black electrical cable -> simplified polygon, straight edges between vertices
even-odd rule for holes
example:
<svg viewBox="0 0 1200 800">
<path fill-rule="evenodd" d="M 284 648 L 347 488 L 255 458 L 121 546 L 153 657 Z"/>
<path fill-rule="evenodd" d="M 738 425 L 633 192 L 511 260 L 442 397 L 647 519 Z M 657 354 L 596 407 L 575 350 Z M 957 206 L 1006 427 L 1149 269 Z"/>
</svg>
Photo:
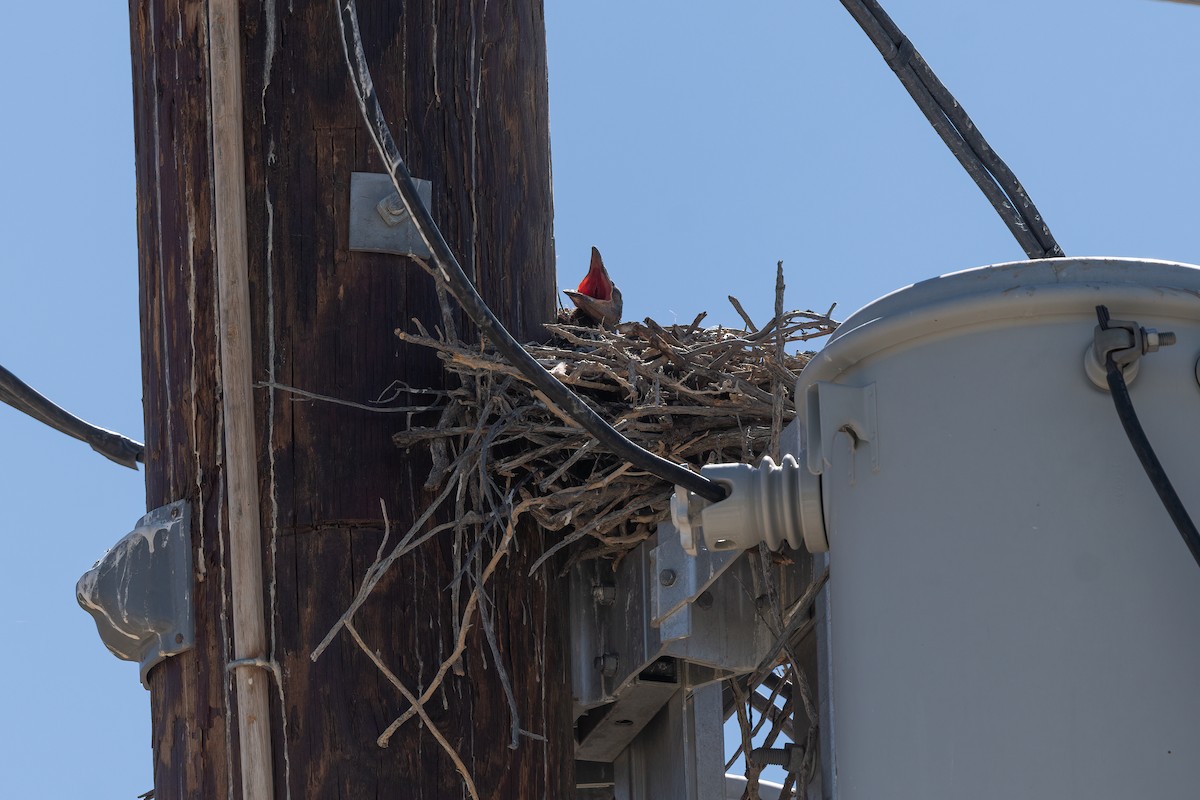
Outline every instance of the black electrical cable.
<svg viewBox="0 0 1200 800">
<path fill-rule="evenodd" d="M 1107 381 L 1118 416 L 1129 440 L 1156 492 L 1198 565 L 1200 565 L 1200 534 L 1193 522 L 1156 455 L 1141 425 L 1135 410 L 1122 372 L 1110 352 L 1106 354 L 1105 364 Z M 1102 305 L 1096 307 L 1098 320 L 1102 329 L 1108 329 L 1109 313 L 1107 308 Z"/>
<path fill-rule="evenodd" d="M 448 290 L 495 348 L 558 407 L 613 453 L 634 465 L 671 483 L 680 485 L 713 502 L 722 501 L 728 493 L 721 485 L 646 450 L 624 437 L 580 398 L 542 367 L 507 331 L 480 296 L 453 254 L 428 210 L 422 202 L 389 128 L 374 88 L 362 44 L 354 0 L 335 0 L 343 49 L 361 112 L 395 188 L 429 250 Z"/>
<path fill-rule="evenodd" d="M 939 79 L 912 44 L 876 0 L 841 0 L 843 5 L 871 40 L 941 138 L 988 199 L 1023 249 L 1030 258 L 1061 257 L 1063 253 L 1026 191 L 1006 164 L 989 145 L 962 107 Z"/>
<path fill-rule="evenodd" d="M 46 425 L 87 444 L 95 451 L 117 463 L 136 470 L 136 463 L 144 461 L 144 446 L 118 433 L 91 424 L 69 413 L 33 389 L 4 367 L 0 365 L 0 400 Z"/>
</svg>

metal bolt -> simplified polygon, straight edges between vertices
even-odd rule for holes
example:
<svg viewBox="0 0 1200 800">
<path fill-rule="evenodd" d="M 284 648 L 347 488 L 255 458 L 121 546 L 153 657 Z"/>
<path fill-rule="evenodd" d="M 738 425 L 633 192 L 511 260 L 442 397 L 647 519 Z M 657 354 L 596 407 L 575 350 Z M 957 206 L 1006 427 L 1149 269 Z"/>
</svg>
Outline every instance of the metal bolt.
<svg viewBox="0 0 1200 800">
<path fill-rule="evenodd" d="M 713 606 L 714 600 L 711 592 L 705 591 L 698 596 L 695 602 L 696 606 L 703 610 L 709 609 Z"/>
<path fill-rule="evenodd" d="M 671 569 L 664 569 L 659 574 L 659 582 L 664 587 L 669 587 L 674 585 L 677 579 L 677 575 L 675 571 Z"/>
<path fill-rule="evenodd" d="M 396 226 L 403 222 L 408 218 L 408 214 L 398 193 L 393 192 L 377 203 L 376 209 L 383 221 L 390 227 Z"/>
<path fill-rule="evenodd" d="M 1162 347 L 1173 345 L 1177 342 L 1176 333 L 1167 331 L 1161 333 L 1154 328 L 1141 328 L 1143 339 L 1143 353 L 1155 352 Z"/>
<path fill-rule="evenodd" d="M 770 606 L 770 598 L 768 594 L 763 594 L 755 597 L 755 604 L 757 609 L 764 610 Z"/>
</svg>

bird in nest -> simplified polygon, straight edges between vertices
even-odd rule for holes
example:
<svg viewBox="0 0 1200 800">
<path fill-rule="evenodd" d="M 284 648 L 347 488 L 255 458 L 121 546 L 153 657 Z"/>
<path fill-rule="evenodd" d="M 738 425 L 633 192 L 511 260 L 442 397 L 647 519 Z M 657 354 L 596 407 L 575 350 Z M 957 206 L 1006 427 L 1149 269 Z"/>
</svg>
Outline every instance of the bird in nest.
<svg viewBox="0 0 1200 800">
<path fill-rule="evenodd" d="M 563 290 L 576 308 L 566 321 L 573 323 L 598 327 L 613 326 L 620 322 L 623 306 L 621 293 L 608 274 L 598 250 L 592 246 L 590 266 L 587 274 L 575 290 Z"/>
</svg>

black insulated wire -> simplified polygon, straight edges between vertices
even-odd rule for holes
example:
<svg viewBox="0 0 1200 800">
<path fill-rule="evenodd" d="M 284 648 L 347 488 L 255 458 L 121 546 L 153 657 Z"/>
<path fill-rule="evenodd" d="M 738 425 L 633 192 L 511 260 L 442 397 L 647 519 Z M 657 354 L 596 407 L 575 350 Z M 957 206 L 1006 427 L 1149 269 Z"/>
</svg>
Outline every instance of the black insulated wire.
<svg viewBox="0 0 1200 800">
<path fill-rule="evenodd" d="M 724 487 L 679 465 L 645 450 L 622 435 L 573 392 L 542 367 L 511 335 L 486 304 L 462 269 L 428 210 L 419 198 L 411 176 L 400 154 L 384 115 L 372 82 L 362 43 L 354 0 L 335 0 L 343 49 L 360 111 L 394 185 L 432 256 L 433 261 L 450 293 L 501 355 L 518 369 L 561 410 L 577 422 L 602 445 L 627 462 L 670 483 L 682 486 L 712 502 L 719 502 L 728 496 Z"/>
<path fill-rule="evenodd" d="M 876 0 L 841 0 L 843 5 L 877 48 L 927 119 L 1000 216 L 1029 258 L 1034 259 L 1063 256 L 1063 252 L 1025 190 L 1010 169 L 989 145 L 962 107 L 939 79 L 912 44 Z"/>
<path fill-rule="evenodd" d="M 1106 377 L 1115 408 L 1128 439 L 1160 499 L 1196 562 L 1200 567 L 1200 534 L 1193 522 L 1156 455 L 1141 425 L 1133 405 L 1124 377 L 1110 352 L 1105 356 Z M 1107 308 L 1103 305 L 1095 307 L 1101 329 L 1108 329 L 1109 313 Z"/>
<path fill-rule="evenodd" d="M 114 462 L 135 470 L 138 462 L 144 462 L 144 445 L 120 434 L 91 424 L 65 410 L 26 384 L 6 368 L 0 365 L 0 400 L 46 425 L 87 444 L 94 450 Z"/>
</svg>

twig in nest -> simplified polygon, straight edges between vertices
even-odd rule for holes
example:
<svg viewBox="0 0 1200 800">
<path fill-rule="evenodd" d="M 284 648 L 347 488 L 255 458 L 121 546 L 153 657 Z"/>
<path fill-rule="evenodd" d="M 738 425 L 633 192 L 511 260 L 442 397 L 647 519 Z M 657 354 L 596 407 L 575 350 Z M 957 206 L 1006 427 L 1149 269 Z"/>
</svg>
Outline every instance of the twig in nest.
<svg viewBox="0 0 1200 800">
<path fill-rule="evenodd" d="M 744 309 L 739 300 L 731 294 L 727 298 L 735 310 L 743 320 L 750 332 L 756 332 L 757 328 L 748 314 Z"/>
</svg>

